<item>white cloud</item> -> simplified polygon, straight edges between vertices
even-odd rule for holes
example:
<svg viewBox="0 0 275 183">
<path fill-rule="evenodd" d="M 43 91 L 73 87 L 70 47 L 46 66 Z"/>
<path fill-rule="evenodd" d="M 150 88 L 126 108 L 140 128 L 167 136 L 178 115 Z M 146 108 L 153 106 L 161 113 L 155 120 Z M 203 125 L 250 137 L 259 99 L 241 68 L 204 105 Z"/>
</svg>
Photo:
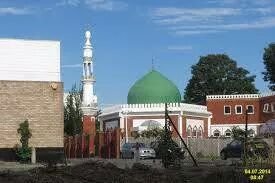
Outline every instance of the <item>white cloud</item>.
<svg viewBox="0 0 275 183">
<path fill-rule="evenodd" d="M 169 16 L 185 15 L 202 16 L 212 17 L 213 16 L 222 16 L 235 15 L 240 13 L 240 9 L 228 8 L 209 8 L 193 9 L 177 8 L 171 7 L 167 7 L 169 8 L 157 8 L 153 13 L 153 15 L 158 17 Z"/>
<path fill-rule="evenodd" d="M 186 51 L 194 49 L 192 47 L 192 46 L 168 46 L 168 50 L 181 51 Z"/>
<path fill-rule="evenodd" d="M 174 8 L 158 8 L 153 11 L 152 15 L 153 17 L 153 21 L 158 24 L 165 25 L 177 24 L 182 23 L 195 23 L 206 22 L 217 23 L 222 22 L 222 21 L 225 17 L 229 17 L 236 16 L 241 14 L 241 10 L 239 9 L 227 8 L 204 8 L 196 9 Z"/>
<path fill-rule="evenodd" d="M 171 31 L 178 35 L 189 35 L 210 34 L 229 31 L 232 30 L 255 29 L 271 28 L 275 27 L 275 6 L 268 6 L 266 7 L 252 7 L 241 9 L 243 8 L 222 8 L 218 7 L 212 8 L 205 8 L 191 9 L 171 7 L 161 8 L 157 8 L 153 10 L 151 14 L 153 22 L 157 24 L 165 27 Z"/>
<path fill-rule="evenodd" d="M 224 5 L 234 5 L 243 6 L 254 5 L 263 6 L 267 5 L 272 4 L 272 1 L 274 0 L 209 0 L 208 3 L 212 3 Z"/>
<path fill-rule="evenodd" d="M 183 36 L 192 35 L 206 34 L 210 34 L 222 32 L 223 31 L 215 30 L 178 30 L 174 32 L 176 33 L 174 34 Z"/>
<path fill-rule="evenodd" d="M 14 15 L 23 15 L 32 14 L 33 12 L 33 11 L 27 8 L 23 8 L 11 7 L 3 7 L 1 8 L 0 6 L 0 15 L 9 15 L 7 14 Z"/>
<path fill-rule="evenodd" d="M 80 0 L 63 0 L 61 1 L 57 3 L 56 2 L 56 6 L 64 6 L 68 5 L 71 6 L 75 6 L 75 7 L 79 5 L 80 4 Z"/>
<path fill-rule="evenodd" d="M 82 64 L 70 64 L 68 65 L 62 65 L 62 68 L 82 68 Z"/>
<path fill-rule="evenodd" d="M 260 20 L 247 23 L 242 23 L 228 24 L 210 25 L 201 25 L 183 26 L 178 26 L 172 27 L 169 29 L 178 31 L 181 30 L 194 30 L 192 29 L 199 30 L 210 30 L 208 29 L 217 30 L 236 30 L 249 29 L 253 29 L 270 28 L 275 27 L 275 17 L 271 17 L 267 18 Z"/>
<path fill-rule="evenodd" d="M 121 1 L 107 0 L 85 0 L 84 3 L 90 8 L 94 10 L 104 10 L 108 11 L 121 10 L 127 8 L 128 5 L 125 3 Z"/>
</svg>

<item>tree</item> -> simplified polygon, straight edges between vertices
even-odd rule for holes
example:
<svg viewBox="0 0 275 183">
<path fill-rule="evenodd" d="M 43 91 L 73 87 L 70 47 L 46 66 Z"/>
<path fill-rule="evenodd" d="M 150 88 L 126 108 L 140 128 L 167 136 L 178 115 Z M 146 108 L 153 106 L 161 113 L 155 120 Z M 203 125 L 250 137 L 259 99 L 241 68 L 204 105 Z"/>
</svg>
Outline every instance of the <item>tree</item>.
<svg viewBox="0 0 275 183">
<path fill-rule="evenodd" d="M 235 61 L 230 58 L 225 54 L 211 54 L 209 55 L 200 57 L 199 62 L 191 68 L 192 77 L 189 81 L 185 90 L 184 98 L 184 102 L 188 103 L 205 104 L 206 99 L 206 95 L 246 94 L 257 93 L 258 91 L 255 87 L 254 83 L 256 75 L 249 76 L 249 71 L 248 71 L 241 67 L 237 67 L 236 61 Z"/>
<path fill-rule="evenodd" d="M 20 136 L 21 147 L 19 147 L 16 149 L 16 153 L 17 155 L 20 159 L 20 161 L 25 162 L 27 162 L 31 157 L 31 148 L 29 146 L 29 139 L 30 139 L 32 135 L 30 131 L 29 126 L 28 120 L 26 120 L 22 123 L 20 123 L 18 130 L 17 128 L 17 133 L 20 134 L 21 138 Z"/>
<path fill-rule="evenodd" d="M 82 121 L 83 113 L 81 109 L 82 94 L 82 90 L 76 88 L 76 85 L 74 85 L 69 93 L 69 94 L 66 99 L 64 107 L 64 131 L 66 135 L 70 135 L 70 136 L 82 133 Z"/>
<path fill-rule="evenodd" d="M 265 72 L 263 72 L 264 78 L 263 76 L 264 81 L 270 82 L 269 83 L 269 88 L 273 91 L 275 91 L 275 43 L 270 43 L 268 47 L 264 49 L 265 51 L 263 55 L 263 62 L 265 66 Z"/>
<path fill-rule="evenodd" d="M 233 139 L 239 140 L 244 142 L 245 136 L 245 130 L 242 129 L 237 126 L 234 126 L 232 129 L 232 135 L 231 135 Z M 250 138 L 254 133 L 252 129 L 251 129 L 247 131 L 247 137 Z"/>
</svg>

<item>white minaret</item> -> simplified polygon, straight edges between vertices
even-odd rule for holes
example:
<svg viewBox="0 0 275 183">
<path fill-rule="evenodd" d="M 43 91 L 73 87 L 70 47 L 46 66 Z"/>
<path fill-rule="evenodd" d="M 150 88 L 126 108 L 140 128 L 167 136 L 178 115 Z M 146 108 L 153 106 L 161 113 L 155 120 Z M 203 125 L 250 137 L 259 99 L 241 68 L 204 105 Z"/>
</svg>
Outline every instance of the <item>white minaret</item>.
<svg viewBox="0 0 275 183">
<path fill-rule="evenodd" d="M 95 79 L 93 71 L 93 49 L 91 45 L 90 38 L 91 40 L 91 35 L 90 31 L 86 31 L 85 34 L 86 41 L 84 46 L 83 49 L 84 49 L 83 56 L 83 77 L 82 81 L 83 85 L 83 95 L 82 106 L 84 114 L 88 112 L 90 114 L 95 112 L 97 108 L 97 97 L 94 93 L 94 87 Z"/>
</svg>

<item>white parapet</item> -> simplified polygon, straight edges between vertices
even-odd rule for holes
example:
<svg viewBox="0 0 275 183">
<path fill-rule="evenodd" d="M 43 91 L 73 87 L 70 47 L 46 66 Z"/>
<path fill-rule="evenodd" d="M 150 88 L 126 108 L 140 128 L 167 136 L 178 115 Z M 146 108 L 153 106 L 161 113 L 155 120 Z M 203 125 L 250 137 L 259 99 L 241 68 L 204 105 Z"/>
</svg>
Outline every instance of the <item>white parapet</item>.
<svg viewBox="0 0 275 183">
<path fill-rule="evenodd" d="M 110 107 L 104 108 L 102 111 L 102 115 L 105 115 L 114 113 L 118 112 L 125 113 L 152 112 L 164 112 L 165 110 L 165 104 L 163 103 L 159 103 L 155 104 L 129 104 L 117 105 Z M 175 112 L 185 111 L 186 112 L 199 113 L 210 114 L 207 110 L 207 106 L 189 104 L 181 103 L 171 103 L 169 104 L 168 105 L 168 111 Z"/>
<path fill-rule="evenodd" d="M 216 99 L 214 100 L 220 99 L 224 100 L 225 99 L 249 99 L 253 98 L 256 99 L 260 98 L 260 94 L 241 94 L 237 95 L 210 95 L 206 96 L 206 97 L 207 100 L 211 100 Z"/>
<path fill-rule="evenodd" d="M 209 100 L 215 100 L 219 99 L 217 100 L 232 99 L 256 99 L 264 97 L 275 96 L 275 92 L 266 92 L 268 93 L 256 94 L 246 94 L 230 95 L 210 95 L 206 96 L 206 99 Z"/>
</svg>

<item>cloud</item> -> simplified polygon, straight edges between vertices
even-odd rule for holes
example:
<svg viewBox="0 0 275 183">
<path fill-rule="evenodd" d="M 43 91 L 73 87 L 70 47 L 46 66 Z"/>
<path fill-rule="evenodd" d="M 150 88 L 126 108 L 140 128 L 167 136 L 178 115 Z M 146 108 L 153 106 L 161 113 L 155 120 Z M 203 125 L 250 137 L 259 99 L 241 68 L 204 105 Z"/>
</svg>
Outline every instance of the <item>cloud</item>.
<svg viewBox="0 0 275 183">
<path fill-rule="evenodd" d="M 223 5 L 231 5 L 246 6 L 250 5 L 265 6 L 271 4 L 273 0 L 209 0 L 208 3 L 213 3 Z"/>
<path fill-rule="evenodd" d="M 109 11 L 122 10 L 128 7 L 128 4 L 125 3 L 121 1 L 107 0 L 85 0 L 84 2 L 90 9 L 97 10 L 104 10 Z"/>
<path fill-rule="evenodd" d="M 218 7 L 208 8 L 203 8 L 191 9 L 174 7 L 158 8 L 153 9 L 151 15 L 152 21 L 158 25 L 165 27 L 177 35 L 184 35 L 182 36 L 191 35 L 210 34 L 230 31 L 234 30 L 253 29 L 258 29 L 271 28 L 275 27 L 275 7 L 269 6 L 265 7 L 252 7 L 241 9 L 243 8 L 222 8 Z"/>
<path fill-rule="evenodd" d="M 82 68 L 82 64 L 70 64 L 68 65 L 62 65 L 62 68 Z"/>
<path fill-rule="evenodd" d="M 223 31 L 215 30 L 178 30 L 174 32 L 176 33 L 174 34 L 184 36 L 188 35 L 192 35 L 205 34 L 210 34 L 222 32 Z"/>
<path fill-rule="evenodd" d="M 209 21 L 218 22 L 222 20 L 222 17 L 239 15 L 242 11 L 240 9 L 226 8 L 207 8 L 195 9 L 175 8 L 172 7 L 168 8 L 158 8 L 153 11 L 153 19 L 156 23 L 161 24 L 175 24 L 181 22 L 194 22 Z"/>
<path fill-rule="evenodd" d="M 171 30 L 175 30 L 177 31 L 182 29 L 183 30 L 191 29 L 202 30 L 207 30 L 211 29 L 218 30 L 236 30 L 249 29 L 253 29 L 270 28 L 275 27 L 275 17 L 270 17 L 264 19 L 252 22 L 246 23 L 225 24 L 215 25 L 202 25 L 188 26 L 184 26 L 172 27 Z"/>
<path fill-rule="evenodd" d="M 80 4 L 80 0 L 63 0 L 61 1 L 57 3 L 56 2 L 56 6 L 64 6 L 68 5 L 71 6 L 75 6 L 75 7 L 79 5 Z"/>
<path fill-rule="evenodd" d="M 194 49 L 192 47 L 192 46 L 168 46 L 168 50 L 181 51 L 186 51 Z"/>
<path fill-rule="evenodd" d="M 25 8 L 9 7 L 3 7 L 5 8 L 1 7 L 3 8 L 0 7 L 0 15 L 24 15 L 31 14 L 34 12 L 31 9 Z"/>
</svg>

